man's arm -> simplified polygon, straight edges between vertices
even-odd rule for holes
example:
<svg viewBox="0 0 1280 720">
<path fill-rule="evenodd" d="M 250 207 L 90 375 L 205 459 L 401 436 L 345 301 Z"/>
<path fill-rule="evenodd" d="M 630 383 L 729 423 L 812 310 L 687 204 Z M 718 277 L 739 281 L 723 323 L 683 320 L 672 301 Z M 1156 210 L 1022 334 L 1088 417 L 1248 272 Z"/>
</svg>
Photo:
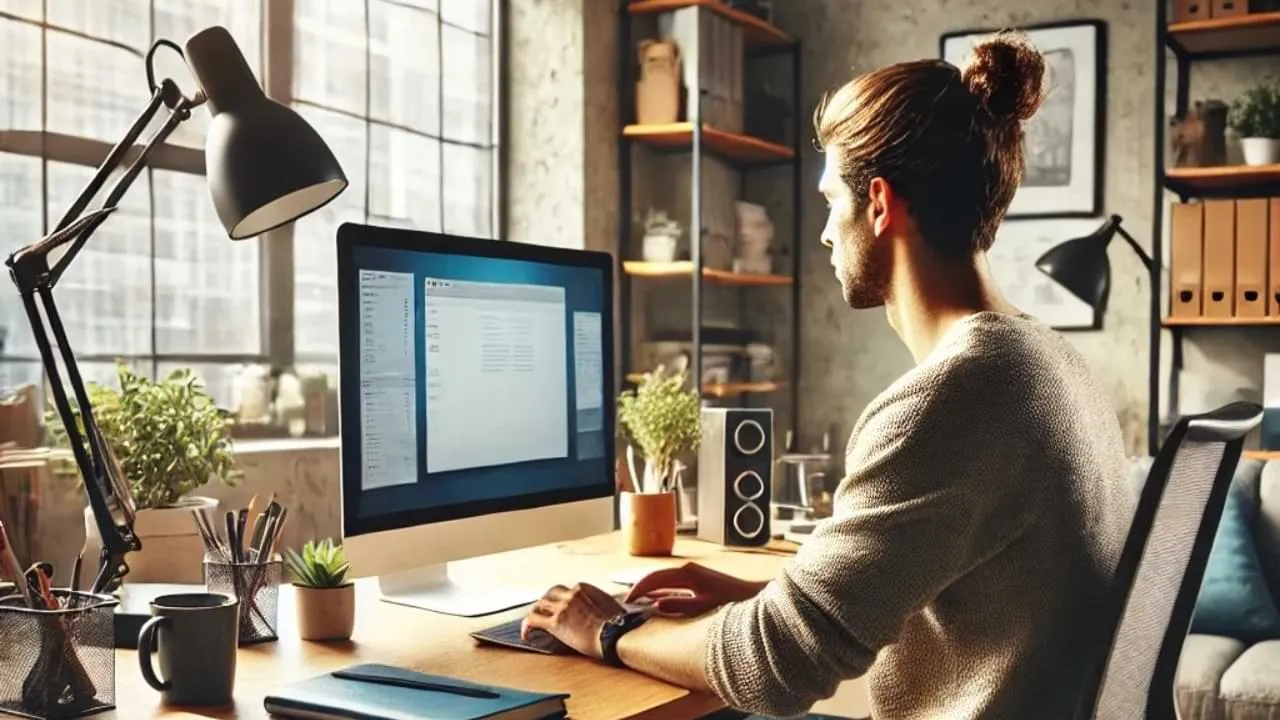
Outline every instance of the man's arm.
<svg viewBox="0 0 1280 720">
<path fill-rule="evenodd" d="M 679 619 L 652 617 L 642 625 L 622 636 L 617 645 L 618 656 L 628 668 L 694 691 L 709 693 L 713 692 L 706 678 L 704 658 L 708 631 L 712 623 L 712 614 L 695 618 Z"/>
</svg>

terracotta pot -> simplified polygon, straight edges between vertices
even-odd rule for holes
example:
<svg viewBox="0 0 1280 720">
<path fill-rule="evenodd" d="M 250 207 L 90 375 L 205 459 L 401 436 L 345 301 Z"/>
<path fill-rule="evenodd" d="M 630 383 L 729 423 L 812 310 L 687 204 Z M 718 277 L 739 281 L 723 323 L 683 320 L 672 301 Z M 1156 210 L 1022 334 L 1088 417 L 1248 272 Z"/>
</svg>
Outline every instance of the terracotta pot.
<svg viewBox="0 0 1280 720">
<path fill-rule="evenodd" d="M 674 492 L 644 493 L 622 492 L 620 499 L 620 518 L 629 553 L 636 556 L 670 556 L 673 550 L 676 532 L 676 496 Z"/>
<path fill-rule="evenodd" d="M 213 516 L 217 516 L 218 501 L 210 497 L 195 496 L 184 498 L 174 507 L 144 509 L 137 512 L 133 530 L 142 544 L 141 551 L 128 554 L 126 560 L 129 566 L 126 582 L 141 582 L 195 584 L 203 584 L 203 561 L 205 549 L 191 514 L 192 510 L 206 508 Z M 82 572 L 82 586 L 91 584 L 96 570 L 96 563 L 88 560 L 97 557 L 101 543 L 97 525 L 90 507 L 85 507 L 84 516 L 87 551 Z"/>
<path fill-rule="evenodd" d="M 328 588 L 318 588 L 294 585 L 299 634 L 301 639 L 309 641 L 344 640 L 349 639 L 353 631 L 355 615 L 355 585 L 349 583 L 340 587 Z"/>
</svg>

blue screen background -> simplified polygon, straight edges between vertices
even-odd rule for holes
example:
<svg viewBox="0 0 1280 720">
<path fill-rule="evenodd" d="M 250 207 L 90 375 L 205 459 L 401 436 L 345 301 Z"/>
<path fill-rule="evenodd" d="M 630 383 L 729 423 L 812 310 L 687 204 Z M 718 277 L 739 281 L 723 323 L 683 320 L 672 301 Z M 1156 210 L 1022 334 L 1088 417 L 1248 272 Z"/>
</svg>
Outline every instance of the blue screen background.
<svg viewBox="0 0 1280 720">
<path fill-rule="evenodd" d="M 358 246 L 353 248 L 352 274 L 366 269 L 414 274 L 416 378 L 415 401 L 417 419 L 418 477 L 417 483 L 361 491 L 357 511 L 360 518 L 465 504 L 473 502 L 597 484 L 613 475 L 604 454 L 602 435 L 612 426 L 607 421 L 579 434 L 575 397 L 573 312 L 607 312 L 603 274 L 594 268 L 562 266 L 518 260 Z M 566 458 L 553 459 L 427 474 L 425 449 L 427 440 L 425 307 L 423 286 L 426 277 L 464 281 L 554 286 L 565 290 L 567 398 L 569 450 Z M 344 473 L 362 472 L 359 407 L 343 409 L 341 421 Z M 356 332 L 343 338 L 342 357 L 344 382 L 358 383 L 360 354 Z M 341 312 L 356 315 L 346 319 L 349 327 L 358 327 L 358 307 L 342 307 Z M 502 407 L 473 409 L 479 413 L 502 413 Z M 503 437 L 490 437 L 492 443 L 502 443 Z"/>
</svg>

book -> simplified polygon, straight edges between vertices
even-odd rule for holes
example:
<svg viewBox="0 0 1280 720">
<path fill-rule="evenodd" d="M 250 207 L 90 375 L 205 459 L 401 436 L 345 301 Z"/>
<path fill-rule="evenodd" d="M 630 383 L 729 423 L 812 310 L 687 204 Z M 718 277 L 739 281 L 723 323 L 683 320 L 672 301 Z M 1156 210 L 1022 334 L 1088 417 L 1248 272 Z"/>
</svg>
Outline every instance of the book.
<svg viewBox="0 0 1280 720">
<path fill-rule="evenodd" d="M 281 687 L 264 698 L 265 709 L 274 716 L 307 720 L 540 720 L 565 717 L 567 694 L 537 693 L 503 687 L 483 685 L 376 663 L 363 663 Z"/>
</svg>

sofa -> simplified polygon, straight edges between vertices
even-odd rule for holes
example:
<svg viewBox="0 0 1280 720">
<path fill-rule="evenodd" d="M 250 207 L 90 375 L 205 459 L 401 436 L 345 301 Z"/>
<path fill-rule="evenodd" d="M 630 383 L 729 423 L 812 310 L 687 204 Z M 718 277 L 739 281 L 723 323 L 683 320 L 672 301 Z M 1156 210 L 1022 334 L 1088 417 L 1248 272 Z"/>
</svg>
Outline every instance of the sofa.
<svg viewBox="0 0 1280 720">
<path fill-rule="evenodd" d="M 1183 647 L 1176 678 L 1176 703 L 1181 720 L 1280 720 L 1280 612 L 1275 608 L 1280 607 L 1280 461 L 1240 460 L 1200 590 L 1190 632 Z M 1136 460 L 1131 478 L 1135 496 L 1145 479 L 1151 459 Z"/>
</svg>

